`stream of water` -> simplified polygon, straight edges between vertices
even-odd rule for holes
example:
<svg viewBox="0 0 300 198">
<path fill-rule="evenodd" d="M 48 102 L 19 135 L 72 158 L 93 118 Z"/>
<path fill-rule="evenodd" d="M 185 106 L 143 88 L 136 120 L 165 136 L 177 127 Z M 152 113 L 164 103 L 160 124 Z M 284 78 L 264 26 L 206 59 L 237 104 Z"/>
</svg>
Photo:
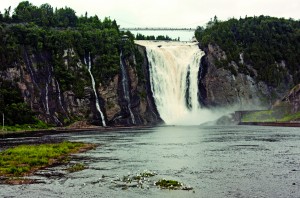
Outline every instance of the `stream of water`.
<svg viewBox="0 0 300 198">
<path fill-rule="evenodd" d="M 128 82 L 128 77 L 126 71 L 125 65 L 123 63 L 123 59 L 122 61 L 123 55 L 121 51 L 120 58 L 120 64 L 122 76 L 122 81 L 121 79 L 123 91 L 124 97 L 127 103 L 127 108 L 130 114 L 131 120 L 132 120 L 132 124 L 135 125 L 136 123 L 134 115 L 131 109 L 131 103 L 130 94 L 130 90 Z"/>
<path fill-rule="evenodd" d="M 100 107 L 99 100 L 96 89 L 95 82 L 91 69 L 92 69 L 91 55 L 89 53 L 88 64 L 88 71 L 89 73 L 91 78 L 93 91 L 95 96 L 95 102 L 96 108 L 99 113 L 101 117 L 102 122 L 102 126 L 106 126 L 105 118 L 103 112 L 102 112 Z"/>
<path fill-rule="evenodd" d="M 126 129 L 102 132 L 96 131 L 58 134 L 39 137 L 0 139 L 1 150 L 6 145 L 22 143 L 33 143 L 42 140 L 65 140 L 86 142 L 99 144 L 97 149 L 73 156 L 72 161 L 83 163 L 89 168 L 82 171 L 73 173 L 65 173 L 62 167 L 48 168 L 53 171 L 51 176 L 41 176 L 41 174 L 32 176 L 40 181 L 40 183 L 29 185 L 0 185 L 0 197 L 131 197 L 211 197 L 215 198 L 234 197 L 300 197 L 300 134 L 298 128 L 239 126 L 195 126 L 191 127 L 185 126 L 166 126 L 153 128 L 137 129 Z M 159 189 L 153 183 L 163 178 L 179 181 L 194 189 L 189 191 Z M 135 175 L 145 170 L 155 172 L 156 176 L 145 179 L 143 189 L 137 182 L 127 183 L 120 181 L 124 176 Z"/>
</svg>

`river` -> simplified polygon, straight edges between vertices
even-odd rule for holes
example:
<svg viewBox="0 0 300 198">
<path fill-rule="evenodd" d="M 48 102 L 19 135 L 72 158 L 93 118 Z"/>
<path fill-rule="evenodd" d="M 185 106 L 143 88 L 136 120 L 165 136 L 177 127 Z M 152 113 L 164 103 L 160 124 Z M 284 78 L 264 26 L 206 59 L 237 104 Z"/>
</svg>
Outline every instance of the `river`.
<svg viewBox="0 0 300 198">
<path fill-rule="evenodd" d="M 134 129 L 127 129 L 104 132 L 95 131 L 66 133 L 36 137 L 2 139 L 1 143 L 31 142 L 37 142 L 44 139 L 79 141 L 99 144 L 96 149 L 81 154 L 77 154 L 71 159 L 85 164 L 88 168 L 82 171 L 73 173 L 67 173 L 63 171 L 63 167 L 51 167 L 52 171 L 61 173 L 46 177 L 40 174 L 30 177 L 39 180 L 38 184 L 12 186 L 8 185 L 1 185 L 0 197 L 211 197 L 215 198 L 228 197 L 300 197 L 300 137 L 299 128 L 266 127 L 246 126 L 163 126 L 154 128 Z M 179 181 L 194 189 L 189 191 L 179 190 L 166 190 L 157 188 L 153 183 L 163 178 Z M 157 173 L 154 177 L 145 178 L 142 189 L 137 182 L 128 183 L 121 181 L 123 177 L 139 174 L 145 170 Z"/>
</svg>

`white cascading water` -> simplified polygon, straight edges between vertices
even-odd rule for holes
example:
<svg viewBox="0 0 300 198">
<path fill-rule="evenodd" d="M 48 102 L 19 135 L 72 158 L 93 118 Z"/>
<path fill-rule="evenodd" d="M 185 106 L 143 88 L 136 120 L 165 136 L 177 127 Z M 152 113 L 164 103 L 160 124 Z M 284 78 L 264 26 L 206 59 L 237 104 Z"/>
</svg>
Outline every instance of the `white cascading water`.
<svg viewBox="0 0 300 198">
<path fill-rule="evenodd" d="M 61 92 L 59 84 L 57 80 L 55 80 L 56 84 L 57 91 L 58 93 L 57 92 L 58 96 L 58 100 L 61 107 L 64 112 L 66 112 L 64 108 L 62 103 Z"/>
<path fill-rule="evenodd" d="M 198 43 L 192 42 L 166 42 L 144 41 L 136 41 L 136 43 L 146 47 L 147 57 L 149 62 L 150 82 L 153 95 L 158 112 L 166 124 L 171 125 L 197 125 L 211 120 L 211 112 L 201 108 L 198 99 L 198 74 L 200 66 L 200 62 L 201 58 L 205 53 L 198 48 Z"/>
<path fill-rule="evenodd" d="M 49 115 L 50 114 L 49 107 L 48 92 L 48 82 L 46 82 L 45 93 L 46 91 L 45 95 L 46 105 L 46 114 Z"/>
<path fill-rule="evenodd" d="M 104 120 L 104 115 L 101 110 L 99 103 L 99 99 L 97 93 L 96 94 L 95 81 L 93 75 L 91 71 L 92 65 L 91 61 L 91 57 L 89 53 L 88 66 L 88 71 L 90 75 L 92 82 L 92 86 L 95 96 L 96 104 L 96 108 L 97 110 L 100 114 L 102 120 L 102 124 L 105 128 L 106 127 L 105 118 Z M 86 64 L 86 59 L 85 62 Z"/>
<path fill-rule="evenodd" d="M 121 51 L 120 58 L 120 64 L 122 75 L 122 84 L 124 97 L 127 103 L 127 107 L 131 117 L 132 123 L 132 124 L 136 124 L 135 118 L 133 113 L 131 109 L 131 102 L 129 93 L 128 80 L 126 72 L 122 59 L 122 53 Z"/>
<path fill-rule="evenodd" d="M 51 67 L 52 70 L 50 71 L 49 67 L 48 70 L 49 68 L 48 74 L 48 78 L 46 84 L 45 90 L 46 94 L 45 92 L 46 107 L 46 114 L 50 115 L 49 106 L 49 85 L 51 82 L 51 72 L 53 72 L 53 68 Z"/>
</svg>

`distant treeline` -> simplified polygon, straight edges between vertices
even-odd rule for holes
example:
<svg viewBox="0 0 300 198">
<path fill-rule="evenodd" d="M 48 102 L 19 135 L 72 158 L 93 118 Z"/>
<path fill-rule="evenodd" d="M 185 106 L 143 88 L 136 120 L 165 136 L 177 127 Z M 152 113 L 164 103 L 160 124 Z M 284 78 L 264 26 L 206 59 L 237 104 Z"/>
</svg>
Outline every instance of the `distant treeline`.
<svg viewBox="0 0 300 198">
<path fill-rule="evenodd" d="M 54 9 L 49 3 L 43 4 L 39 7 L 36 6 L 27 1 L 23 1 L 15 8 L 12 13 L 11 7 L 4 10 L 4 14 L 0 12 L 0 22 L 11 23 L 33 23 L 38 26 L 43 27 L 65 27 L 63 28 L 71 27 L 75 27 L 90 26 L 97 29 L 111 28 L 112 24 L 117 30 L 118 29 L 116 21 L 111 22 L 109 18 L 106 18 L 102 23 L 99 19 L 98 16 L 88 17 L 88 13 L 86 11 L 85 16 L 79 16 L 81 17 L 76 16 L 76 12 L 71 8 L 67 7 L 63 8 L 56 8 Z"/>
<path fill-rule="evenodd" d="M 179 36 L 177 39 L 173 39 L 168 36 L 169 35 L 163 36 L 165 35 L 158 35 L 156 38 L 154 35 L 146 36 L 142 34 L 138 33 L 137 34 L 135 37 L 136 40 L 155 40 L 170 41 L 180 41 L 180 40 Z"/>
<path fill-rule="evenodd" d="M 271 85 L 277 85 L 285 79 L 288 73 L 292 75 L 295 84 L 300 82 L 300 20 L 277 18 L 266 16 L 261 16 L 257 17 L 249 17 L 237 19 L 231 19 L 227 21 L 219 21 L 216 17 L 207 23 L 206 27 L 198 27 L 194 34 L 202 47 L 207 47 L 209 43 L 218 45 L 226 52 L 227 60 L 220 61 L 216 64 L 220 66 L 225 66 L 234 61 L 238 64 L 239 72 L 254 75 L 253 70 L 249 69 L 246 65 L 251 65 L 257 72 L 258 80 L 262 80 L 267 82 Z M 243 57 L 243 61 L 241 61 L 241 56 Z"/>
</svg>

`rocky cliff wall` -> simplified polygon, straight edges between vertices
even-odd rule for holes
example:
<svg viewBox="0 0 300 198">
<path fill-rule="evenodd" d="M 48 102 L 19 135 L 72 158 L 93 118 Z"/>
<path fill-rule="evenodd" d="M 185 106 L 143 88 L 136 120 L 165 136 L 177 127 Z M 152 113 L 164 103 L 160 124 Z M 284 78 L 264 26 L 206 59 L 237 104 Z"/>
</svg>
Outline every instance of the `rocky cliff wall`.
<svg viewBox="0 0 300 198">
<path fill-rule="evenodd" d="M 201 67 L 199 75 L 199 87 L 200 93 L 199 98 L 203 105 L 207 107 L 223 107 L 236 106 L 240 109 L 250 109 L 254 108 L 256 109 L 270 107 L 276 99 L 282 98 L 292 84 L 292 79 L 287 77 L 287 80 L 276 87 L 268 85 L 267 83 L 258 80 L 256 71 L 250 65 L 246 65 L 248 69 L 253 71 L 251 76 L 239 72 L 238 65 L 234 62 L 232 62 L 227 65 L 220 65 L 222 61 L 227 59 L 226 53 L 217 45 L 208 44 L 208 47 L 201 49 L 205 51 L 205 55 L 201 61 Z M 243 55 L 241 53 L 241 62 L 243 61 L 242 58 Z"/>
<path fill-rule="evenodd" d="M 89 124 L 102 125 L 100 115 L 96 108 L 96 99 L 93 91 L 90 77 L 87 71 L 87 64 L 84 58 L 80 59 L 78 54 L 71 49 L 66 49 L 64 54 L 54 56 L 51 52 L 46 51 L 40 52 L 32 52 L 23 45 L 22 50 L 23 56 L 16 58 L 15 64 L 0 71 L 0 80 L 17 84 L 24 100 L 36 114 L 38 118 L 50 124 L 57 126 L 63 126 L 79 120 L 88 121 Z M 110 126 L 152 125 L 161 122 L 151 99 L 151 93 L 147 87 L 147 80 L 140 80 L 136 70 L 137 65 L 134 53 L 129 57 L 122 57 L 128 78 L 128 82 L 130 101 L 130 105 L 127 104 L 125 100 L 121 82 L 122 78 L 121 71 L 106 83 L 102 84 L 96 80 L 96 88 L 101 110 L 103 111 L 106 123 Z M 53 61 L 60 61 L 62 66 L 59 70 L 53 66 Z M 132 123 L 129 113 L 129 105 L 133 113 L 136 123 Z M 146 63 L 142 63 L 144 75 L 147 76 Z M 72 84 L 68 83 L 69 78 L 73 79 Z M 96 54 L 94 58 L 102 55 Z"/>
</svg>

